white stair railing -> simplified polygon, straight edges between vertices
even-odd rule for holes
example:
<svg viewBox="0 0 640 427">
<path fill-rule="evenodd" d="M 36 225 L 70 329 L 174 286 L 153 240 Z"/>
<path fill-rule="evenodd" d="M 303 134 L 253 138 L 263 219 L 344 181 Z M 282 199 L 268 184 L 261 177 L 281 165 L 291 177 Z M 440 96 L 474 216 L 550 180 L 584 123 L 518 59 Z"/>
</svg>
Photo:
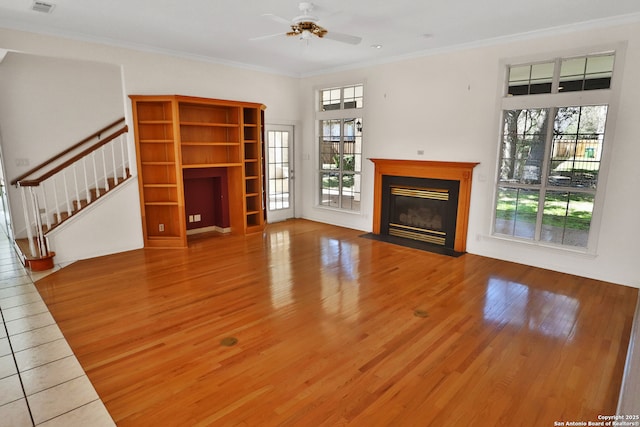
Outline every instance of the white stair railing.
<svg viewBox="0 0 640 427">
<path fill-rule="evenodd" d="M 49 256 L 49 251 L 46 233 L 67 218 L 71 216 L 93 201 L 97 200 L 110 189 L 109 179 L 114 179 L 115 186 L 129 177 L 130 159 L 126 154 L 128 126 L 124 125 L 105 138 L 101 138 L 101 132 L 94 134 L 94 138 L 83 141 L 83 145 L 67 155 L 42 165 L 11 183 L 19 187 L 21 194 L 26 236 L 29 241 L 29 249 L 32 257 L 39 258 Z M 102 162 L 96 162 L 95 155 L 101 152 Z M 110 162 L 105 157 L 107 151 L 111 151 Z M 125 123 L 123 119 L 110 127 Z M 117 150 L 123 151 L 121 156 L 116 155 Z M 61 211 L 66 211 L 67 216 L 63 218 Z M 90 176 L 94 178 L 90 185 Z M 66 174 L 73 174 L 69 178 Z M 95 190 L 95 197 L 91 194 Z M 78 178 L 78 173 L 83 175 Z"/>
</svg>

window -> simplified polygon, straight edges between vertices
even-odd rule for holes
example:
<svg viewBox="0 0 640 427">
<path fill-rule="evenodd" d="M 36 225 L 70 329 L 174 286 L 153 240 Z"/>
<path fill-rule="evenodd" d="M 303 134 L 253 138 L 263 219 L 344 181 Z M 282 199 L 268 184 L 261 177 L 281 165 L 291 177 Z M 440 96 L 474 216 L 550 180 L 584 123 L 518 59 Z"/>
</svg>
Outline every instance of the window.
<svg viewBox="0 0 640 427">
<path fill-rule="evenodd" d="M 494 233 L 537 242 L 543 242 L 577 248 L 588 248 L 605 140 L 605 131 L 611 95 L 610 86 L 613 73 L 614 53 L 559 59 L 547 62 L 509 66 L 508 83 L 502 102 L 502 126 L 494 226 Z M 588 96 L 580 96 L 583 91 L 595 91 Z"/>
<path fill-rule="evenodd" d="M 337 88 L 329 88 L 320 90 L 320 102 L 318 114 L 319 144 L 319 180 L 320 184 L 319 199 L 319 205 L 356 212 L 360 212 L 362 154 L 363 106 L 363 85 L 354 85 Z"/>
</svg>

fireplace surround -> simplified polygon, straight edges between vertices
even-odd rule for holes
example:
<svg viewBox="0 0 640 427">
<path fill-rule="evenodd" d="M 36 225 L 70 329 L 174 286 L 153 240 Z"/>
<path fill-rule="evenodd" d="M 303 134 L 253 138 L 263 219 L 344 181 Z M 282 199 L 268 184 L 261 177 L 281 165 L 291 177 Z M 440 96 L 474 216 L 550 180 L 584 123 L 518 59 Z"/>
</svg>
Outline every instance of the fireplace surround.
<svg viewBox="0 0 640 427">
<path fill-rule="evenodd" d="M 479 163 L 465 162 L 423 161 L 388 159 L 370 159 L 375 165 L 373 228 L 372 235 L 392 238 L 393 242 L 415 247 L 416 242 L 435 249 L 440 248 L 450 251 L 454 254 L 460 254 L 466 252 L 466 246 L 473 168 Z"/>
</svg>

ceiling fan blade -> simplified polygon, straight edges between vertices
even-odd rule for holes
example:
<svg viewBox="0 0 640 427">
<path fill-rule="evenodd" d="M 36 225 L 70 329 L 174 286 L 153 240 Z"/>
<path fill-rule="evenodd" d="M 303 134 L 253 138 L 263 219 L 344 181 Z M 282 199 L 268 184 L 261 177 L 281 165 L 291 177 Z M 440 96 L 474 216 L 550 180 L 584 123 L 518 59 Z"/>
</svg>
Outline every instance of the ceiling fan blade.
<svg viewBox="0 0 640 427">
<path fill-rule="evenodd" d="M 363 39 L 360 37 L 347 34 L 329 31 L 322 37 L 344 43 L 355 45 L 359 44 Z"/>
<path fill-rule="evenodd" d="M 272 38 L 284 36 L 284 33 L 280 32 L 281 33 L 277 33 L 268 35 L 260 36 L 248 39 L 251 41 L 257 41 L 264 40 Z"/>
<path fill-rule="evenodd" d="M 287 26 L 291 25 L 291 21 L 289 20 L 273 14 L 268 13 L 268 14 L 261 15 L 281 24 L 287 25 Z"/>
</svg>

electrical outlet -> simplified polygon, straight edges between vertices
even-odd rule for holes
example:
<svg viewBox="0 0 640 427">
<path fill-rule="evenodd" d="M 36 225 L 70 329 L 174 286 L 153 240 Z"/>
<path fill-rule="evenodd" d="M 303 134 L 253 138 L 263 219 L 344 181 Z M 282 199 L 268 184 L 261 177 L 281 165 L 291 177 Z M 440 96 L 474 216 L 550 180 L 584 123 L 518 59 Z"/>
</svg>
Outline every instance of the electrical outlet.
<svg viewBox="0 0 640 427">
<path fill-rule="evenodd" d="M 159 232 L 164 232 L 165 228 L 164 224 L 159 224 Z"/>
<path fill-rule="evenodd" d="M 189 224 L 190 223 L 194 222 L 194 217 L 193 215 L 189 215 L 188 220 Z"/>
<path fill-rule="evenodd" d="M 195 215 L 194 216 L 194 221 L 196 222 L 200 222 L 201 220 L 201 214 L 197 214 Z"/>
</svg>

